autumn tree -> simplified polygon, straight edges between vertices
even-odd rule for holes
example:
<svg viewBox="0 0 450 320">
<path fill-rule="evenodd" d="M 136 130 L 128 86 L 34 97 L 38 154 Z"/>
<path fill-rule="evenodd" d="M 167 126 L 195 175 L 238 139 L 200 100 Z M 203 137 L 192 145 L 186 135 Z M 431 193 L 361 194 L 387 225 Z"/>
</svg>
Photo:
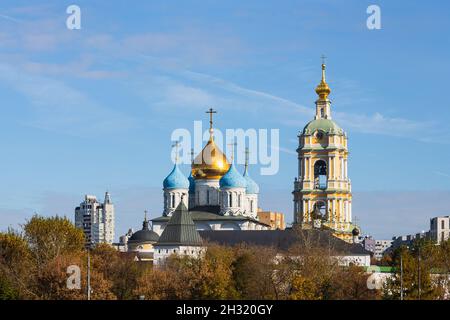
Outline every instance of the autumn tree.
<svg viewBox="0 0 450 320">
<path fill-rule="evenodd" d="M 236 288 L 237 298 L 242 299 L 256 299 L 260 300 L 265 299 L 278 299 L 277 284 L 274 276 L 274 272 L 276 264 L 276 252 L 273 248 L 261 247 L 244 245 L 235 248 L 235 258 L 232 264 L 232 274 L 235 290 Z"/>
<path fill-rule="evenodd" d="M 401 285 L 403 288 L 403 297 L 405 300 L 428 299 L 435 299 L 437 295 L 436 287 L 431 280 L 431 274 L 435 259 L 435 248 L 434 244 L 426 240 L 422 239 L 413 243 L 411 247 L 402 246 L 396 249 L 393 254 L 393 259 L 394 273 L 392 277 L 388 279 L 383 289 L 383 297 L 386 299 L 400 299 L 401 295 Z"/>
<path fill-rule="evenodd" d="M 46 263 L 58 256 L 65 254 L 71 254 L 82 251 L 85 243 L 84 235 L 81 229 L 76 228 L 71 221 L 64 217 L 54 216 L 56 217 L 46 217 L 35 215 L 23 225 L 24 238 L 29 245 L 32 257 L 37 265 L 38 269 Z"/>
<path fill-rule="evenodd" d="M 27 243 L 20 234 L 12 230 L 9 230 L 5 233 L 0 233 L 0 299 L 23 299 L 30 295 L 34 295 L 28 290 L 28 284 L 30 280 L 32 266 L 30 262 L 30 251 Z"/>
</svg>

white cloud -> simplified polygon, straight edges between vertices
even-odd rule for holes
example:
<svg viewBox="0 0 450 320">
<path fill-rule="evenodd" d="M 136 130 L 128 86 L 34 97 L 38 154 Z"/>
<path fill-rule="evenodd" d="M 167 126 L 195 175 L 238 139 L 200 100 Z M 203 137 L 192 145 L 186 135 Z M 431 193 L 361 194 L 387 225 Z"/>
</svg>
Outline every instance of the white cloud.
<svg viewBox="0 0 450 320">
<path fill-rule="evenodd" d="M 23 95 L 28 99 L 31 112 L 28 117 L 24 116 L 24 124 L 48 130 L 55 131 L 78 136 L 88 136 L 94 133 L 108 133 L 129 128 L 133 125 L 134 120 L 128 116 L 103 107 L 91 99 L 84 93 L 68 85 L 62 81 L 42 76 L 35 75 L 7 64 L 0 64 L 0 81 Z M 92 119 L 87 122 L 86 119 Z"/>
</svg>

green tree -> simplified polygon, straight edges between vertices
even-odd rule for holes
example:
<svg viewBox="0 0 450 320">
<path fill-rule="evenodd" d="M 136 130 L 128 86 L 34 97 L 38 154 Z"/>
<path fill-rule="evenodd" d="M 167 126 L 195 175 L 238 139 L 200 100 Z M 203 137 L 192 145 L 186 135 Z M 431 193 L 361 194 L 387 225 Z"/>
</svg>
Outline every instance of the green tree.
<svg viewBox="0 0 450 320">
<path fill-rule="evenodd" d="M 38 269 L 42 267 L 47 262 L 63 254 L 69 254 L 82 251 L 85 243 L 84 235 L 82 231 L 74 226 L 71 221 L 64 217 L 54 216 L 56 217 L 46 217 L 35 215 L 23 226 L 25 240 L 28 242 L 32 257 L 37 265 Z"/>
<path fill-rule="evenodd" d="M 393 256 L 394 275 L 386 283 L 383 289 L 383 295 L 384 299 L 400 299 L 401 293 L 401 259 L 403 268 L 403 296 L 405 300 L 428 299 L 435 299 L 437 296 L 436 286 L 431 282 L 431 273 L 435 258 L 435 247 L 431 242 L 423 239 L 415 242 L 410 248 L 403 246 L 394 251 Z"/>
<path fill-rule="evenodd" d="M 0 233 L 0 299 L 21 299 L 34 295 L 28 289 L 33 269 L 30 258 L 31 254 L 27 243 L 20 234 L 12 230 L 9 230 L 5 233 Z"/>
</svg>

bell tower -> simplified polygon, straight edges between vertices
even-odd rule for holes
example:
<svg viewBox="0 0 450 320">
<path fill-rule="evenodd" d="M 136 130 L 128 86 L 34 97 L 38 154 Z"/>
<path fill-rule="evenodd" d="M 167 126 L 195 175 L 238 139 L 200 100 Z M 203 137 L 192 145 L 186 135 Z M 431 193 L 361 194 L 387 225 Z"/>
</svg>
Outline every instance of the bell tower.
<svg viewBox="0 0 450 320">
<path fill-rule="evenodd" d="M 323 60 L 322 67 L 322 78 L 315 90 L 317 94 L 315 118 L 307 124 L 299 135 L 298 160 L 298 174 L 294 182 L 294 223 L 299 224 L 304 228 L 318 227 L 331 230 L 336 237 L 352 242 L 352 232 L 356 226 L 352 224 L 352 205 L 351 182 L 348 176 L 347 165 L 348 154 L 346 133 L 332 120 L 331 111 L 331 102 L 328 97 L 331 91 L 326 81 L 325 72 L 326 66 Z"/>
</svg>

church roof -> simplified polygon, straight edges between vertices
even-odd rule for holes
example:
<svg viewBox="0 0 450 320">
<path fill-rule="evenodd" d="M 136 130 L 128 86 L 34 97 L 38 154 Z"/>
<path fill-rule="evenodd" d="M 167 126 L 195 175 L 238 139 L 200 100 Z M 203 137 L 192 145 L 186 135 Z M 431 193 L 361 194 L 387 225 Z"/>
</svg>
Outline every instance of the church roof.
<svg viewBox="0 0 450 320">
<path fill-rule="evenodd" d="M 164 189 L 188 189 L 189 187 L 189 181 L 181 171 L 176 163 L 173 168 L 173 169 L 168 176 L 164 179 L 163 184 Z"/>
<path fill-rule="evenodd" d="M 132 234 L 128 241 L 129 242 L 133 243 L 134 242 L 157 242 L 159 238 L 158 234 L 155 232 L 149 229 L 147 220 L 145 217 L 143 224 L 143 228 Z"/>
<path fill-rule="evenodd" d="M 198 246 L 202 244 L 202 240 L 191 217 L 191 215 L 186 207 L 182 201 L 173 213 L 167 225 L 161 235 L 156 245 L 175 245 Z"/>
<path fill-rule="evenodd" d="M 246 188 L 247 184 L 247 182 L 245 178 L 236 170 L 234 164 L 231 164 L 230 168 L 229 169 L 224 176 L 220 179 L 219 184 L 220 184 L 220 188 Z"/>
<path fill-rule="evenodd" d="M 261 225 L 269 226 L 257 220 L 250 217 L 240 215 L 234 216 L 226 216 L 219 214 L 220 210 L 220 206 L 197 206 L 199 207 L 192 208 L 189 212 L 193 221 L 225 221 L 223 222 L 232 221 L 251 221 Z M 165 216 L 161 216 L 150 220 L 153 222 L 164 222 L 169 221 L 171 217 Z"/>
<path fill-rule="evenodd" d="M 229 230 L 213 231 L 209 230 L 205 231 L 199 231 L 200 235 L 204 241 L 216 243 L 222 245 L 234 246 L 245 243 L 251 245 L 270 247 L 280 250 L 285 251 L 295 245 L 302 247 L 307 243 L 315 245 L 324 248 L 330 248 L 333 253 L 349 255 L 370 255 L 370 252 L 364 249 L 361 245 L 348 243 L 332 235 L 331 231 L 314 229 L 294 229 L 290 228 L 283 230 Z"/>
<path fill-rule="evenodd" d="M 314 133 L 315 131 L 320 130 L 327 134 L 332 134 L 343 135 L 344 131 L 333 121 L 329 119 L 316 119 L 311 121 L 304 127 L 303 134 L 305 134 L 309 135 Z"/>
<path fill-rule="evenodd" d="M 213 136 L 211 132 L 210 139 L 200 153 L 197 155 L 192 164 L 192 174 L 195 179 L 220 179 L 228 170 L 230 166 L 225 155 L 216 144 Z"/>
</svg>

